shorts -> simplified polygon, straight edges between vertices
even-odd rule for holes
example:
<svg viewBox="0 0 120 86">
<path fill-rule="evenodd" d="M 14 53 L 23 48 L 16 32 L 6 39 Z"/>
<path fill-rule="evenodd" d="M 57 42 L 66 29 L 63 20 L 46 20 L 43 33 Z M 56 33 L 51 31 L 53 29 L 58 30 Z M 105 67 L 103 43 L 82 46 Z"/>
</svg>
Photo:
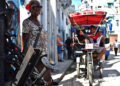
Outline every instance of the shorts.
<svg viewBox="0 0 120 86">
<path fill-rule="evenodd" d="M 109 56 L 110 54 L 110 50 L 106 50 L 105 56 Z"/>
<path fill-rule="evenodd" d="M 58 45 L 57 48 L 57 53 L 60 54 L 62 53 L 61 46 Z"/>
</svg>

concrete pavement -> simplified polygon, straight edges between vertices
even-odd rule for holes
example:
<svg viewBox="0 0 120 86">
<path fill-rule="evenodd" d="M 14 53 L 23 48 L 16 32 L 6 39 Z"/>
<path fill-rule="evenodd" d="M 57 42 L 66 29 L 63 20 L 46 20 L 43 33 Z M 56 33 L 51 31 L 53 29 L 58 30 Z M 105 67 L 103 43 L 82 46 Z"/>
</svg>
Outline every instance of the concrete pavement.
<svg viewBox="0 0 120 86">
<path fill-rule="evenodd" d="M 111 51 L 108 60 L 103 62 L 103 68 L 104 66 L 103 71 L 103 76 L 102 80 L 100 77 L 99 79 L 99 72 L 96 71 L 95 74 L 93 86 L 120 86 L 120 53 L 118 53 L 118 56 L 115 56 L 113 51 Z M 89 84 L 88 79 L 87 81 L 84 77 L 80 78 L 77 78 L 76 76 L 77 74 L 75 70 L 75 64 L 71 65 L 73 66 L 70 66 L 74 68 L 74 70 L 70 72 L 67 72 L 66 74 L 60 83 L 59 86 L 89 86 Z"/>
<path fill-rule="evenodd" d="M 64 62 L 58 62 L 57 66 L 58 68 L 58 70 L 57 71 L 53 71 L 52 74 L 52 76 L 53 80 L 57 80 L 59 83 L 61 81 L 66 73 L 67 70 L 71 64 L 72 64 L 73 60 L 64 60 Z"/>
</svg>

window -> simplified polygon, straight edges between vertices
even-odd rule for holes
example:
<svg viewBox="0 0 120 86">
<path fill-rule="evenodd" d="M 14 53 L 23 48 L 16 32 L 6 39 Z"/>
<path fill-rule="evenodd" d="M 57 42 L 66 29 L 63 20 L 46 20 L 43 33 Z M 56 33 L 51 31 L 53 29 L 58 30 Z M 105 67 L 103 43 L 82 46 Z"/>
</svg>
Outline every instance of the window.
<svg viewBox="0 0 120 86">
<path fill-rule="evenodd" d="M 116 11 L 117 14 L 118 12 L 118 7 L 115 7 Z"/>
<path fill-rule="evenodd" d="M 111 3 L 108 3 L 108 8 L 114 7 L 112 6 L 115 4 Z"/>
<path fill-rule="evenodd" d="M 102 6 L 98 6 L 98 8 L 102 8 Z"/>
<path fill-rule="evenodd" d="M 116 20 L 116 23 L 118 27 L 119 25 L 119 20 Z"/>
<path fill-rule="evenodd" d="M 114 20 L 114 15 L 109 15 L 109 20 Z"/>
<path fill-rule="evenodd" d="M 91 6 L 91 9 L 93 9 L 93 6 Z"/>
</svg>

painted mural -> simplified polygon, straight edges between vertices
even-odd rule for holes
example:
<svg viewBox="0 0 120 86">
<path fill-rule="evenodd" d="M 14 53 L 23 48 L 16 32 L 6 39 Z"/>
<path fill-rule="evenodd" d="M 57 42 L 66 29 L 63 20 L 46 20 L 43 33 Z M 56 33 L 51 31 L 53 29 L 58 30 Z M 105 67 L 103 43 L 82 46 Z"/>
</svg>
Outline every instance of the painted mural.
<svg viewBox="0 0 120 86">
<path fill-rule="evenodd" d="M 22 15 L 24 15 L 26 15 L 22 13 L 26 13 L 27 17 L 28 16 L 26 10 L 24 9 L 25 5 L 24 7 L 25 3 L 26 3 L 31 0 L 8 0 L 7 2 L 9 7 L 13 9 L 14 9 L 14 13 L 12 17 L 12 23 L 11 27 L 12 31 L 11 33 L 16 35 L 17 36 L 12 39 L 14 43 L 15 43 L 20 47 L 21 47 L 22 50 L 22 20 L 26 18 L 23 18 L 26 17 Z M 24 17 L 20 17 L 22 16 L 23 16 Z"/>
<path fill-rule="evenodd" d="M 18 41 L 19 37 L 19 31 L 20 25 L 19 27 L 20 21 L 20 15 L 19 4 L 19 0 L 8 0 L 8 2 L 7 2 L 9 7 L 13 9 L 14 9 L 14 13 L 12 17 L 12 22 L 11 26 L 10 30 L 11 28 L 11 33 L 16 35 L 16 37 L 13 37 L 12 41 L 17 44 L 18 44 L 19 39 Z"/>
</svg>

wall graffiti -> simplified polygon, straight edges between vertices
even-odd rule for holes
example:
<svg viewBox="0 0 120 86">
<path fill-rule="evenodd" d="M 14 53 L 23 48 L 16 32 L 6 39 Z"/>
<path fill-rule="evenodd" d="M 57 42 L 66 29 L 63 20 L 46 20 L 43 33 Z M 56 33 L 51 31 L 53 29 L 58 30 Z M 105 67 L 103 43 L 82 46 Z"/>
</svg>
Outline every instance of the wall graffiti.
<svg viewBox="0 0 120 86">
<path fill-rule="evenodd" d="M 18 39 L 19 36 L 19 32 L 20 24 L 19 26 L 20 20 L 20 15 L 19 4 L 19 0 L 8 0 L 8 2 L 7 2 L 9 7 L 13 9 L 14 9 L 14 13 L 12 17 L 12 22 L 10 30 L 11 28 L 12 30 L 12 34 L 15 34 L 17 36 L 12 39 L 14 43 L 18 44 L 19 39 L 18 41 L 19 37 Z"/>
</svg>

